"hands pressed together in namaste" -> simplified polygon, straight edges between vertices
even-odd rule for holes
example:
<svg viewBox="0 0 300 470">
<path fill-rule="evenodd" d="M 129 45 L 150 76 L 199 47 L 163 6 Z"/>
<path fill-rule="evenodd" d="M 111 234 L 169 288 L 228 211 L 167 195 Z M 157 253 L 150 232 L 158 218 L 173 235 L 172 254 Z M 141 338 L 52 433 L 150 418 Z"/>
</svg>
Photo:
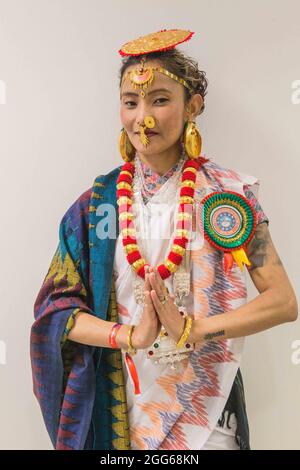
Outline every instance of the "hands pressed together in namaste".
<svg viewBox="0 0 300 470">
<path fill-rule="evenodd" d="M 145 303 L 143 313 L 139 324 L 135 328 L 132 337 L 132 344 L 137 349 L 145 349 L 151 346 L 159 334 L 162 324 L 171 338 L 177 341 L 182 334 L 185 325 L 185 321 L 174 302 L 174 298 L 168 294 L 167 289 L 158 271 L 154 268 L 150 266 L 145 266 Z"/>
</svg>

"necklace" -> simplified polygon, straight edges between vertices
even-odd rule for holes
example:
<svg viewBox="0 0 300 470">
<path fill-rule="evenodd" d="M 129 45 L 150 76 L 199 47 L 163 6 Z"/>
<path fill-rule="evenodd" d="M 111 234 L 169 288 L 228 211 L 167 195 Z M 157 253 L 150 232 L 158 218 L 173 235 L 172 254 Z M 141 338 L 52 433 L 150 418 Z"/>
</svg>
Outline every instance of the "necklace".
<svg viewBox="0 0 300 470">
<path fill-rule="evenodd" d="M 176 272 L 182 262 L 188 240 L 188 234 L 191 227 L 191 223 L 194 200 L 195 183 L 197 172 L 206 160 L 203 156 L 196 159 L 189 159 L 184 163 L 182 173 L 178 212 L 176 222 L 175 236 L 172 245 L 171 249 L 165 261 L 157 267 L 157 269 L 162 279 L 166 279 Z M 145 279 L 145 267 L 147 264 L 146 260 L 142 257 L 137 244 L 136 233 L 134 225 L 132 207 L 133 178 L 135 171 L 135 161 L 125 163 L 122 167 L 117 182 L 117 200 L 122 241 L 126 257 L 128 261 L 138 276 Z"/>
<path fill-rule="evenodd" d="M 136 195 L 135 186 L 135 177 L 136 179 L 136 186 L 140 189 L 136 189 L 142 197 L 143 204 L 146 206 L 151 199 L 156 195 L 162 191 L 162 188 L 164 188 L 163 193 L 166 189 L 165 188 L 169 186 L 168 182 L 172 177 L 176 176 L 177 180 L 177 175 L 178 169 L 181 177 L 182 167 L 187 157 L 183 149 L 182 149 L 180 157 L 178 161 L 163 175 L 154 183 L 156 187 L 153 187 L 151 176 L 151 171 L 147 167 L 145 168 L 137 152 L 135 162 L 135 175 L 133 181 L 133 194 Z M 161 186 L 157 189 L 157 182 Z M 177 187 L 179 183 L 178 180 Z"/>
</svg>

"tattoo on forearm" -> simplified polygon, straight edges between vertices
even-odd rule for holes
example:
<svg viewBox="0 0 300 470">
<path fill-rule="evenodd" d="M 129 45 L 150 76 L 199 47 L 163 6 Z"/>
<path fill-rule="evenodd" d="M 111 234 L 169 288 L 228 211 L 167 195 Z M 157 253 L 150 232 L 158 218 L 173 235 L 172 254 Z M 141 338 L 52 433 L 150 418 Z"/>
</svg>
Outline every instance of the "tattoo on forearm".
<svg viewBox="0 0 300 470">
<path fill-rule="evenodd" d="M 206 340 L 210 340 L 216 337 L 222 336 L 225 335 L 225 330 L 220 330 L 218 331 L 213 333 L 209 333 L 204 336 L 205 341 Z"/>
<path fill-rule="evenodd" d="M 273 264 L 283 265 L 280 259 L 277 254 L 276 257 L 270 255 L 270 250 L 272 242 L 268 229 L 267 223 L 261 223 L 257 225 L 254 236 L 249 244 L 247 249 L 247 253 L 251 266 L 249 266 L 249 270 L 264 266 L 269 260 Z"/>
</svg>

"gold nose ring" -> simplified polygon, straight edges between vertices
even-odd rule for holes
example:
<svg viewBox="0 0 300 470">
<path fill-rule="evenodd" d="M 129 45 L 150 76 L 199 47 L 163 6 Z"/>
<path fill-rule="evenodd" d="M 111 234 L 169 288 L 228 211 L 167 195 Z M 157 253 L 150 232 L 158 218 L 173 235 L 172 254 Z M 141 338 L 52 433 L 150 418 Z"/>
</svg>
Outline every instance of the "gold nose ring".
<svg viewBox="0 0 300 470">
<path fill-rule="evenodd" d="M 151 116 L 146 116 L 144 119 L 144 123 L 146 127 L 151 129 L 154 128 L 155 124 L 155 121 L 153 117 Z"/>
</svg>

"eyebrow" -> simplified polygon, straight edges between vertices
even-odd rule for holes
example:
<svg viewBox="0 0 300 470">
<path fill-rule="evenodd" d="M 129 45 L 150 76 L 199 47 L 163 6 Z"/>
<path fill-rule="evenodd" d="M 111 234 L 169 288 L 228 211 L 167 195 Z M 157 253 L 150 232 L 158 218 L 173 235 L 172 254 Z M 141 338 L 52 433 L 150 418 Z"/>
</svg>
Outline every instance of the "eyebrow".
<svg viewBox="0 0 300 470">
<path fill-rule="evenodd" d="M 165 92 L 169 94 L 171 94 L 171 91 L 165 88 L 157 88 L 159 89 L 151 90 L 151 91 L 147 93 L 147 95 L 151 95 L 155 93 L 161 92 Z M 140 94 L 136 93 L 128 91 L 129 92 L 123 92 L 121 95 L 121 97 L 127 96 L 131 96 L 138 97 L 139 95 Z"/>
</svg>

